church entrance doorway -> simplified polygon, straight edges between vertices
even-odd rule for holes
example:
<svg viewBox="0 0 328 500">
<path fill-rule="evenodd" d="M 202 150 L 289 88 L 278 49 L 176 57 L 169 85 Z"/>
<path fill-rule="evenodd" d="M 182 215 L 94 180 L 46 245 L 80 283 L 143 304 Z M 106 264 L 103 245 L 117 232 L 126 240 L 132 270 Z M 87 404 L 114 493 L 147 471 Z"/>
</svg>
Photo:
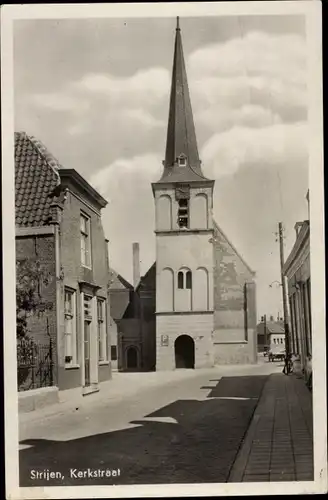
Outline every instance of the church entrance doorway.
<svg viewBox="0 0 328 500">
<path fill-rule="evenodd" d="M 127 368 L 133 370 L 138 368 L 138 353 L 136 348 L 132 346 L 127 349 L 126 357 L 127 361 Z"/>
<path fill-rule="evenodd" d="M 175 362 L 176 368 L 194 368 L 195 362 L 195 349 L 194 340 L 188 335 L 181 335 L 176 339 L 175 344 Z"/>
</svg>

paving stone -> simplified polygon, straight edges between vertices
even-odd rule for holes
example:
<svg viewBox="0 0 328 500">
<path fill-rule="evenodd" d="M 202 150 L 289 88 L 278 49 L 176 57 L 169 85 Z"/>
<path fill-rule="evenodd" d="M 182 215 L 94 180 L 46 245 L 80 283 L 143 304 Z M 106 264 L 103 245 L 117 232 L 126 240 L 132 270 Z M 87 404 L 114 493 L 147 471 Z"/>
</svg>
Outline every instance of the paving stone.
<svg viewBox="0 0 328 500">
<path fill-rule="evenodd" d="M 289 377 L 279 374 L 270 376 L 266 384 L 254 415 L 259 421 L 256 431 L 255 438 L 251 444 L 248 459 L 245 465 L 245 471 L 243 481 L 251 481 L 252 476 L 257 477 L 266 477 L 269 471 L 269 481 L 292 481 L 299 477 L 303 480 L 310 480 L 312 473 L 313 456 L 312 427 L 312 409 L 311 394 L 301 386 L 305 383 L 293 376 Z"/>
</svg>

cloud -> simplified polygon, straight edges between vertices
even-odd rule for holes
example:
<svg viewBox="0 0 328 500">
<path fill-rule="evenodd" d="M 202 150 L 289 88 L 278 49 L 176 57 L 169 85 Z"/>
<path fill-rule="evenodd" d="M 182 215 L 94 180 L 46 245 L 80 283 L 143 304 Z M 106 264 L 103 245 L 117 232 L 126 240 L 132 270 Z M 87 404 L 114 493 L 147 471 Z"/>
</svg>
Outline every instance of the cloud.
<svg viewBox="0 0 328 500">
<path fill-rule="evenodd" d="M 210 129 L 215 132 L 227 130 L 237 126 L 241 126 L 259 128 L 272 125 L 273 124 L 280 123 L 282 120 L 279 114 L 275 113 L 271 110 L 259 105 L 253 105 L 247 104 L 234 109 L 225 108 L 217 105 L 198 112 L 195 116 L 197 122 L 205 125 Z"/>
<path fill-rule="evenodd" d="M 267 284 L 279 276 L 279 258 L 273 237 L 277 222 L 281 218 L 291 230 L 296 219 L 304 217 L 304 195 L 307 185 L 307 95 L 305 38 L 299 35 L 267 33 L 263 31 L 229 31 L 224 43 L 218 43 L 219 37 L 213 28 L 212 42 L 185 54 L 189 85 L 204 174 L 215 179 L 214 213 L 218 222 L 251 266 L 258 272 L 260 310 L 268 313 L 272 299 Z M 53 50 L 52 64 L 39 71 L 37 81 L 31 85 L 29 77 L 31 64 L 40 58 L 32 56 L 20 78 L 20 92 L 15 88 L 16 110 L 19 128 L 38 136 L 64 165 L 78 170 L 110 201 L 103 213 L 103 223 L 110 242 L 111 264 L 129 280 L 132 275 L 132 242 L 140 241 L 143 273 L 155 259 L 154 224 L 154 205 L 150 183 L 160 177 L 165 146 L 172 54 L 158 58 L 158 50 L 155 46 L 156 57 L 144 56 L 142 45 L 134 50 L 126 45 L 126 32 L 117 46 L 105 43 L 86 59 L 83 50 L 80 57 L 62 70 L 57 48 Z M 91 28 L 90 34 L 81 34 L 81 42 L 90 53 Z M 97 58 L 102 64 L 92 64 Z"/>
<path fill-rule="evenodd" d="M 112 199 L 120 200 L 127 196 L 128 193 L 135 193 L 135 198 L 138 198 L 138 189 L 141 188 L 143 190 L 146 186 L 150 191 L 150 183 L 159 179 L 163 167 L 161 163 L 160 157 L 150 153 L 144 155 L 128 158 L 120 158 L 116 160 L 111 164 L 103 168 L 89 178 L 90 183 L 105 196 L 109 196 Z M 123 203 L 130 203 L 134 201 L 129 197 Z M 118 192 L 118 189 L 122 189 L 122 192 Z"/>
<path fill-rule="evenodd" d="M 132 109 L 124 110 L 123 113 L 124 118 L 129 119 L 127 120 L 135 121 L 138 123 L 147 127 L 164 127 L 165 125 L 165 121 L 163 120 L 159 120 L 153 117 L 150 113 L 145 110 L 141 108 L 134 108 L 136 109 Z"/>
<path fill-rule="evenodd" d="M 131 251 L 133 242 L 140 242 L 141 248 L 141 270 L 144 274 L 153 262 L 155 258 L 154 225 L 154 203 L 151 188 L 151 182 L 156 181 L 160 178 L 162 167 L 160 157 L 148 152 L 147 154 L 130 158 L 122 158 L 103 168 L 89 178 L 89 182 L 102 193 L 109 203 L 102 216 L 105 231 L 110 241 L 110 256 L 113 267 L 124 275 L 127 279 L 131 279 L 132 273 L 132 258 Z"/>
<path fill-rule="evenodd" d="M 137 126 L 139 133 L 141 128 L 148 129 L 152 127 L 164 127 L 166 122 L 156 116 L 158 106 L 164 105 L 168 99 L 169 85 L 169 72 L 162 68 L 149 68 L 149 69 L 137 72 L 130 77 L 118 78 L 112 75 L 96 73 L 87 74 L 78 80 L 74 80 L 68 83 L 56 92 L 34 94 L 27 99 L 40 110 L 62 113 L 66 113 L 66 119 L 62 126 L 66 126 L 68 134 L 72 136 L 77 136 L 94 132 L 94 123 L 95 111 L 97 114 L 97 120 L 99 129 L 105 124 L 109 122 L 115 123 L 116 133 L 125 134 L 126 130 Z M 78 115 L 79 123 L 75 122 Z"/>
<path fill-rule="evenodd" d="M 278 123 L 271 126 L 256 129 L 242 126 L 236 126 L 222 133 L 212 135 L 210 139 L 206 142 L 202 150 L 202 156 L 205 174 L 215 179 L 228 175 L 232 176 L 242 167 L 247 165 L 258 166 L 262 168 L 269 168 L 273 165 L 283 165 L 287 168 L 296 166 L 299 162 L 303 164 L 307 157 L 307 129 L 306 124 L 302 123 L 288 124 Z"/>
<path fill-rule="evenodd" d="M 249 32 L 243 37 L 231 39 L 224 43 L 216 44 L 201 48 L 192 53 L 188 60 L 189 76 L 195 111 L 203 114 L 203 123 L 211 128 L 218 125 L 215 115 L 219 113 L 224 115 L 231 111 L 247 106 L 254 107 L 260 106 L 275 117 L 279 116 L 285 121 L 297 121 L 306 117 L 307 91 L 306 86 L 306 54 L 305 39 L 298 35 L 287 34 L 278 36 L 261 32 Z M 250 124 L 252 124 L 252 117 L 250 113 Z"/>
<path fill-rule="evenodd" d="M 37 107 L 46 108 L 52 111 L 63 112 L 85 113 L 88 109 L 90 104 L 87 100 L 83 99 L 65 92 L 54 92 L 50 93 L 43 93 L 32 95 L 30 99 L 30 102 L 35 104 Z"/>
<path fill-rule="evenodd" d="M 153 67 L 136 73 L 129 77 L 123 78 L 118 78 L 109 74 L 87 74 L 83 76 L 81 80 L 71 83 L 70 86 L 73 92 L 89 93 L 94 99 L 94 95 L 109 97 L 109 103 L 116 105 L 120 104 L 124 107 L 133 106 L 137 103 L 140 105 L 150 106 L 167 97 L 169 86 L 169 73 L 166 69 Z"/>
<path fill-rule="evenodd" d="M 244 74 L 255 75 L 265 75 L 269 77 L 278 77 L 295 84 L 304 79 L 306 45 L 304 38 L 296 34 L 274 35 L 259 31 L 257 32 L 249 32 L 244 36 L 227 40 L 225 43 L 215 44 L 196 50 L 189 58 L 189 66 L 191 73 L 198 75 L 204 74 L 209 76 L 234 77 Z"/>
</svg>

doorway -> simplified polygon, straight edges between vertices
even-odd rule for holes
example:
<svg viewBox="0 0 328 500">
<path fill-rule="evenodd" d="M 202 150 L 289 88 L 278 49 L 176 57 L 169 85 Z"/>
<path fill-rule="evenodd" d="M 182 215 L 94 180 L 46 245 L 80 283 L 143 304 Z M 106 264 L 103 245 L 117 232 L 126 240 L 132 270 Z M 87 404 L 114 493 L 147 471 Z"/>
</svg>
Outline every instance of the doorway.
<svg viewBox="0 0 328 500">
<path fill-rule="evenodd" d="M 127 369 L 133 370 L 138 368 L 138 353 L 136 347 L 135 347 L 132 346 L 127 349 L 126 357 L 127 361 Z"/>
<path fill-rule="evenodd" d="M 84 373 L 85 379 L 84 386 L 86 387 L 90 386 L 90 321 L 84 321 Z"/>
<path fill-rule="evenodd" d="M 195 365 L 195 349 L 194 340 L 188 335 L 181 335 L 176 339 L 175 344 L 175 362 L 176 368 L 189 368 L 194 369 Z"/>
</svg>

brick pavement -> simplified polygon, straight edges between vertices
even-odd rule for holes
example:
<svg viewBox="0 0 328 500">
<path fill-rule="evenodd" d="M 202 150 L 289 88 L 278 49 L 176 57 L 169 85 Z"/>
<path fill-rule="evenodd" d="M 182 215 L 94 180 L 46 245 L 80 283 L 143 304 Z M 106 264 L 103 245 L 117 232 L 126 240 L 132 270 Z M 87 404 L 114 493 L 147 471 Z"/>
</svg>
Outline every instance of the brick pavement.
<svg viewBox="0 0 328 500">
<path fill-rule="evenodd" d="M 83 407 L 75 413 L 59 414 L 42 421 L 31 421 L 21 435 L 21 444 L 26 447 L 20 451 L 20 486 L 50 486 L 48 479 L 35 481 L 30 474 L 31 470 L 49 470 L 62 472 L 62 478 L 52 480 L 51 485 L 94 484 L 137 484 L 226 482 L 242 441 L 250 424 L 268 374 L 263 374 L 268 367 L 240 368 L 237 376 L 238 368 L 225 370 L 226 376 L 230 372 L 230 376 L 221 378 L 218 371 L 196 375 L 188 379 L 170 382 L 160 387 L 156 385 L 146 391 L 142 391 L 121 400 L 108 400 L 107 404 Z M 85 469 L 103 469 L 120 468 L 121 477 L 85 478 L 78 481 L 70 476 L 70 468 Z"/>
<path fill-rule="evenodd" d="M 288 376 L 281 374 L 273 374 L 268 379 L 264 387 L 260 401 L 255 412 L 249 429 L 229 477 L 229 482 L 309 481 L 314 480 L 313 453 L 312 400 L 311 395 L 303 380 L 294 375 Z"/>
</svg>

